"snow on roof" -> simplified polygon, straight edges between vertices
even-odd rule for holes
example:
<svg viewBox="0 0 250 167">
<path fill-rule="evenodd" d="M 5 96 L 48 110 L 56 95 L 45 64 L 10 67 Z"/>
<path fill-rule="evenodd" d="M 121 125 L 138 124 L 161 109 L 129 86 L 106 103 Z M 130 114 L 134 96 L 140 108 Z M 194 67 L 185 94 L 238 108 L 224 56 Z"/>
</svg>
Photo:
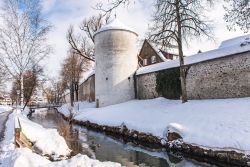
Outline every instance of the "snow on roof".
<svg viewBox="0 0 250 167">
<path fill-rule="evenodd" d="M 165 52 L 169 54 L 176 55 L 178 56 L 179 54 L 177 49 L 170 49 L 168 50 L 163 50 L 161 51 Z"/>
<path fill-rule="evenodd" d="M 220 47 L 217 49 L 201 53 L 190 56 L 184 57 L 185 66 L 186 65 L 188 65 L 204 61 L 227 56 L 239 53 L 250 51 L 250 40 L 248 43 L 246 37 L 247 36 L 243 36 L 242 35 L 241 40 L 238 39 L 240 38 L 234 39 L 232 39 L 231 43 L 228 39 L 227 41 L 223 41 L 221 45 L 223 47 Z M 139 68 L 136 73 L 138 75 L 149 73 L 166 69 L 174 68 L 175 67 L 179 67 L 179 59 L 175 59 L 175 60 L 164 62 L 159 63 L 143 67 Z M 245 42 L 242 39 L 246 38 Z M 238 41 L 242 41 L 243 41 L 243 43 L 241 42 Z M 234 42 L 237 41 L 239 42 Z"/>
<path fill-rule="evenodd" d="M 161 59 L 161 60 L 165 62 L 168 61 L 165 57 L 160 50 L 161 49 L 157 49 L 157 47 L 152 43 L 151 43 L 147 40 L 146 40 L 148 43 L 158 55 Z"/>
<path fill-rule="evenodd" d="M 230 39 L 223 41 L 219 47 L 220 48 L 229 47 L 239 44 L 247 42 L 250 42 L 250 34 L 248 34 L 246 35 Z"/>
<path fill-rule="evenodd" d="M 83 83 L 89 78 L 93 75 L 95 74 L 95 68 L 92 68 L 92 69 L 84 73 L 79 82 L 79 84 L 82 84 Z"/>
<path fill-rule="evenodd" d="M 131 28 L 126 26 L 120 21 L 118 20 L 120 19 L 115 18 L 114 20 L 109 23 L 105 25 L 101 28 L 95 32 L 94 36 L 99 33 L 104 31 L 113 30 L 124 30 L 132 32 L 136 34 L 137 36 L 137 33 Z"/>
</svg>

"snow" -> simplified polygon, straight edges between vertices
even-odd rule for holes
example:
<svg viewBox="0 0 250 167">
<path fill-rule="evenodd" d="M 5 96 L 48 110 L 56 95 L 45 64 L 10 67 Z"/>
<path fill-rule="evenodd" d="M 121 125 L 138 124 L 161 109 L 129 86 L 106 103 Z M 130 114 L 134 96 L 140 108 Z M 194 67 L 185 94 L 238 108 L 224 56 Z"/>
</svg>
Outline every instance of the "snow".
<svg viewBox="0 0 250 167">
<path fill-rule="evenodd" d="M 97 160 L 90 159 L 88 156 L 79 154 L 73 157 L 73 158 L 69 160 L 65 160 L 44 165 L 43 167 L 59 167 L 57 166 L 66 167 L 98 167 L 120 167 L 122 166 L 118 163 L 110 162 L 101 162 Z"/>
<path fill-rule="evenodd" d="M 165 62 L 166 61 L 168 61 L 159 49 L 157 49 L 157 48 L 154 44 L 149 42 L 150 41 L 147 41 L 150 46 L 151 46 L 161 59 L 161 60 Z"/>
<path fill-rule="evenodd" d="M 249 120 L 250 116 L 250 106 L 249 104 L 250 98 L 226 99 L 202 100 L 189 100 L 189 102 L 182 104 L 180 100 L 170 100 L 163 98 L 155 98 L 157 99 L 145 100 L 133 100 L 123 103 L 101 108 L 91 108 L 83 107 L 75 117 L 76 120 L 89 121 L 100 125 L 119 126 L 125 124 L 129 129 L 152 134 L 157 137 L 166 139 L 167 131 L 178 132 L 182 137 L 184 142 L 215 149 L 233 149 L 242 151 L 246 153 L 250 153 L 250 124 Z M 59 109 L 60 112 L 67 113 L 67 111 L 63 111 Z"/>
<path fill-rule="evenodd" d="M 1 113 L 12 110 L 12 107 L 5 105 L 0 105 L 0 113 Z"/>
<path fill-rule="evenodd" d="M 88 158 L 86 155 L 82 155 L 78 154 L 70 159 L 61 161 L 53 162 L 49 161 L 46 157 L 40 155 L 27 148 L 15 148 L 14 141 L 14 121 L 17 114 L 20 120 L 23 130 L 25 129 L 24 134 L 38 141 L 43 139 L 43 142 L 45 142 L 47 147 L 53 147 L 54 153 L 58 153 L 58 150 L 61 150 L 61 147 L 64 147 L 64 143 L 58 141 L 58 136 L 53 133 L 51 135 L 50 130 L 44 128 L 38 124 L 32 122 L 20 114 L 20 112 L 15 112 L 10 114 L 6 124 L 5 137 L 1 144 L 0 159 L 0 163 L 1 167 L 59 167 L 65 167 L 63 166 L 72 167 L 80 166 L 83 167 L 121 167 L 121 165 L 117 163 L 109 162 L 102 162 Z M 41 134 L 45 135 L 45 137 L 40 137 Z M 45 139 L 49 137 L 51 139 Z M 57 146 L 53 146 L 54 143 Z"/>
<path fill-rule="evenodd" d="M 15 114 L 11 113 L 8 118 L 7 122 L 6 123 L 6 129 L 4 133 L 4 139 L 0 144 L 1 145 L 0 152 L 0 160 L 2 160 L 6 158 L 7 157 L 9 157 L 9 151 L 11 151 L 15 149 L 15 145 L 13 144 L 14 142 L 14 115 Z"/>
<path fill-rule="evenodd" d="M 79 83 L 81 84 L 85 82 L 88 78 L 95 74 L 95 69 L 94 68 L 84 73 L 83 74 L 83 75 L 80 80 Z"/>
<path fill-rule="evenodd" d="M 68 117 L 69 115 L 70 117 L 70 113 L 69 110 L 72 110 L 72 111 L 71 111 L 74 116 L 80 114 L 79 109 L 90 108 L 95 108 L 96 105 L 95 102 L 90 103 L 86 101 L 81 101 L 83 102 L 76 102 L 75 101 L 73 110 L 71 108 L 70 103 L 65 104 L 58 108 L 59 111 L 63 114 Z"/>
<path fill-rule="evenodd" d="M 238 38 L 222 42 L 222 46 L 217 49 L 201 53 L 196 54 L 191 56 L 188 56 L 184 57 L 184 61 L 185 65 L 189 65 L 213 59 L 232 55 L 236 54 L 250 51 L 250 40 L 247 40 L 250 35 L 247 35 L 247 38 L 246 36 L 238 37 Z M 139 68 L 136 73 L 138 75 L 154 72 L 166 69 L 174 68 L 175 67 L 179 67 L 179 59 L 178 59 L 170 61 L 164 62 L 163 62 Z"/>
<path fill-rule="evenodd" d="M 52 162 L 48 160 L 44 157 L 32 152 L 30 149 L 26 148 L 18 148 L 11 152 L 11 156 L 5 159 L 4 160 L 2 166 L 5 167 L 79 167 L 77 166 L 86 167 L 121 167 L 121 165 L 117 163 L 109 162 L 99 162 L 101 161 L 91 159 L 85 155 L 83 155 L 79 154 L 75 156 L 68 160 L 64 160 L 56 162 Z"/>
<path fill-rule="evenodd" d="M 250 42 L 250 34 L 248 34 L 246 35 L 230 39 L 223 41 L 219 47 L 220 48 L 230 47 L 236 45 L 247 42 Z"/>
<path fill-rule="evenodd" d="M 65 158 L 70 155 L 71 150 L 68 147 L 63 137 L 59 135 L 58 131 L 55 129 L 48 129 L 44 128 L 40 125 L 31 121 L 25 117 L 20 114 L 18 114 L 18 116 L 21 126 L 22 131 L 30 141 L 34 144 L 33 148 L 43 155 L 49 155 L 55 160 Z"/>
<path fill-rule="evenodd" d="M 33 153 L 30 149 L 26 148 L 17 148 L 11 152 L 11 156 L 7 157 L 9 158 L 4 159 L 2 166 L 5 167 L 37 167 L 41 165 L 45 165 L 49 163 L 50 163 L 50 161 L 43 157 L 37 154 Z"/>
<path fill-rule="evenodd" d="M 134 30 L 131 28 L 124 25 L 119 19 L 116 18 L 108 24 L 105 25 L 97 31 L 95 32 L 94 36 L 99 33 L 104 31 L 113 30 L 125 30 L 133 32 L 136 34 Z"/>
</svg>

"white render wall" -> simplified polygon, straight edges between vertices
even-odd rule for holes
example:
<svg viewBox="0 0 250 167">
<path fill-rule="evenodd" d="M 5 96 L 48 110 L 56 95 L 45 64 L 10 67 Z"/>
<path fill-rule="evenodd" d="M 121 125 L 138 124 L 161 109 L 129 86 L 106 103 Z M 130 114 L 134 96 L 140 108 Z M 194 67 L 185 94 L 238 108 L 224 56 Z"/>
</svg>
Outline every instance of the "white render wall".
<svg viewBox="0 0 250 167">
<path fill-rule="evenodd" d="M 102 107 L 114 104 L 122 103 L 135 98 L 135 92 L 134 81 L 133 76 L 137 69 L 137 51 L 136 47 L 137 35 L 131 31 L 114 29 L 100 32 L 95 35 L 95 46 L 96 72 L 95 74 L 96 100 L 99 104 L 99 107 Z"/>
</svg>

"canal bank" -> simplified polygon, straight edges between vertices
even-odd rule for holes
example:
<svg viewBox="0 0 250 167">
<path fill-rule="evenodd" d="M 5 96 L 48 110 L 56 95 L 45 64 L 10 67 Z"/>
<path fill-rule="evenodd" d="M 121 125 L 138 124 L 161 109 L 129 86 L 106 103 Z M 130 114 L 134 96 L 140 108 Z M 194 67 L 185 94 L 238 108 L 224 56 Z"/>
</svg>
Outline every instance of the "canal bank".
<svg viewBox="0 0 250 167">
<path fill-rule="evenodd" d="M 134 130 L 130 130 L 125 126 L 117 127 L 103 126 L 87 121 L 80 121 L 73 119 L 72 123 L 83 126 L 89 129 L 94 130 L 98 132 L 103 132 L 108 135 L 110 135 L 118 139 L 121 139 L 125 142 L 131 142 L 137 145 L 141 145 L 148 148 L 153 149 L 165 149 L 169 152 L 171 152 L 174 154 L 181 154 L 184 156 L 198 161 L 225 167 L 233 167 L 237 166 L 242 167 L 250 166 L 250 157 L 242 153 L 234 151 L 222 150 L 216 150 L 207 148 L 203 148 L 199 146 L 185 143 L 180 139 L 174 140 L 170 142 L 167 142 L 152 135 L 147 134 L 138 132 Z M 68 117 L 65 117 L 61 112 L 57 112 L 62 115 L 65 120 L 68 120 Z"/>
<path fill-rule="evenodd" d="M 250 166 L 249 147 L 249 143 L 247 139 L 249 135 L 249 122 L 247 118 L 249 117 L 249 98 L 218 100 L 194 100 L 184 104 L 178 101 L 169 100 L 160 98 L 149 100 L 134 100 L 124 103 L 102 108 L 98 108 L 80 107 L 80 110 L 75 110 L 74 116 L 72 122 L 94 130 L 108 134 L 121 139 L 126 142 L 128 141 L 140 145 L 151 148 L 163 148 L 173 152 L 180 152 L 187 157 L 191 157 L 200 161 L 204 161 L 222 166 Z M 62 107 L 58 111 L 63 114 L 66 120 L 69 116 L 68 107 Z"/>
<path fill-rule="evenodd" d="M 70 126 L 67 121 L 65 121 L 61 114 L 51 110 L 46 112 L 35 112 L 31 118 L 31 120 L 35 122 L 40 124 L 46 128 L 56 128 L 59 132 L 65 139 L 70 149 L 77 153 L 85 154 L 92 158 L 95 158 L 101 161 L 111 161 L 120 163 L 124 166 L 131 167 L 143 167 L 147 166 L 162 167 L 172 167 L 176 166 L 183 167 L 211 167 L 210 165 L 203 163 L 199 163 L 190 159 L 186 158 L 182 158 L 181 156 L 176 156 L 172 154 L 167 153 L 164 149 L 151 149 L 144 147 L 139 146 L 130 142 L 125 142 L 112 136 L 97 132 L 87 128 L 73 124 Z"/>
</svg>

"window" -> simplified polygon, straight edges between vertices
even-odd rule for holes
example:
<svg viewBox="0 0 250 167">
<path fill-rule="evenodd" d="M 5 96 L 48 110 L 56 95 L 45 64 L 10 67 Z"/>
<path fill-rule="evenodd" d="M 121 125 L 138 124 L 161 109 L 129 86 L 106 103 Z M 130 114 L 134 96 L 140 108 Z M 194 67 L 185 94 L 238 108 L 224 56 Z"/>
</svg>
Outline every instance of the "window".
<svg viewBox="0 0 250 167">
<path fill-rule="evenodd" d="M 146 66 L 147 64 L 147 59 L 143 59 L 143 66 Z"/>
<path fill-rule="evenodd" d="M 151 64 L 156 63 L 156 56 L 152 56 L 151 59 L 151 63 L 153 63 Z"/>
</svg>

